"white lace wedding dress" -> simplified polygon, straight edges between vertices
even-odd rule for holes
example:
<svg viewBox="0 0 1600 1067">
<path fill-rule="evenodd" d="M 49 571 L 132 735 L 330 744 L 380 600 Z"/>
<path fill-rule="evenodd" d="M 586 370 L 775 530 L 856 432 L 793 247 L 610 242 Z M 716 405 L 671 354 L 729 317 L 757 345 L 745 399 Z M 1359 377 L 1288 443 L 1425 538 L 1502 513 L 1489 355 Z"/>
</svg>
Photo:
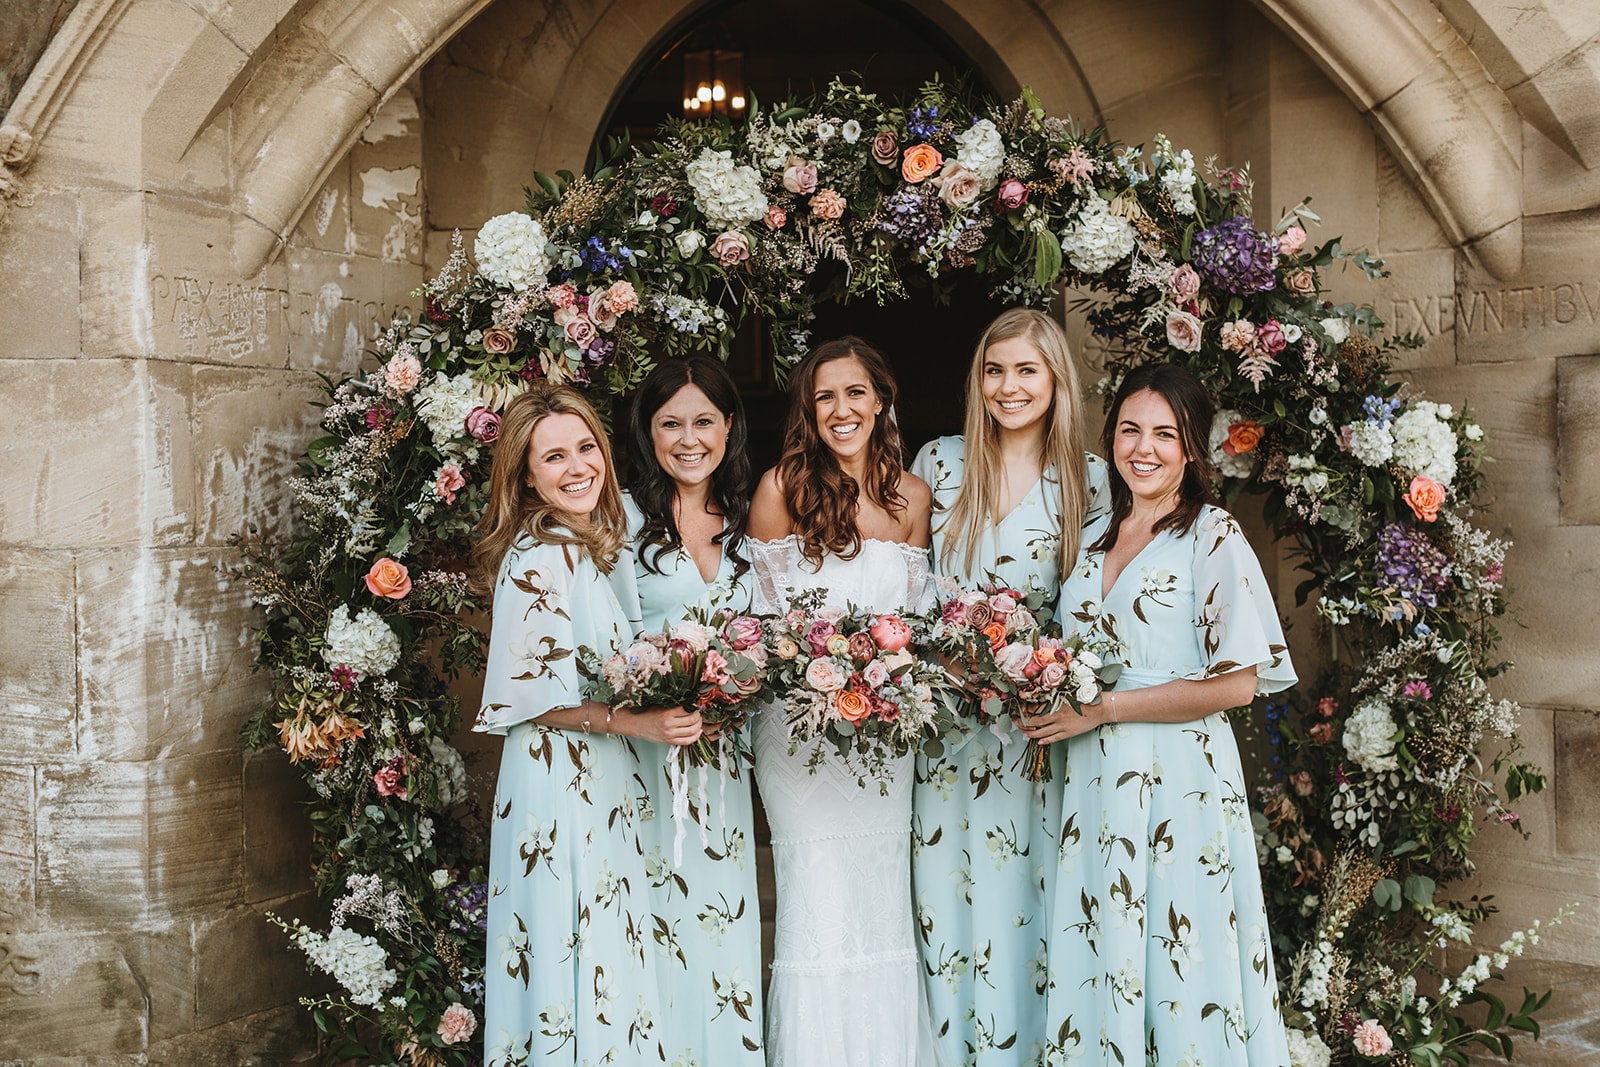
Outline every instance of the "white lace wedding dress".
<svg viewBox="0 0 1600 1067">
<path fill-rule="evenodd" d="M 913 756 L 898 761 L 886 796 L 870 778 L 865 786 L 833 756 L 813 774 L 805 764 L 817 742 L 803 745 L 792 756 L 780 707 L 754 718 L 756 780 L 771 829 L 777 892 L 775 952 L 767 1004 L 767 1066 L 776 1067 L 937 1067 L 916 949 L 909 866 Z M 757 583 L 756 610 L 781 613 L 793 593 L 816 587 L 828 589 L 826 607 L 843 610 L 847 604 L 876 612 L 925 609 L 932 597 L 927 551 L 896 542 L 866 540 L 853 560 L 827 556 L 818 570 L 803 562 L 797 538 L 749 544 Z"/>
</svg>

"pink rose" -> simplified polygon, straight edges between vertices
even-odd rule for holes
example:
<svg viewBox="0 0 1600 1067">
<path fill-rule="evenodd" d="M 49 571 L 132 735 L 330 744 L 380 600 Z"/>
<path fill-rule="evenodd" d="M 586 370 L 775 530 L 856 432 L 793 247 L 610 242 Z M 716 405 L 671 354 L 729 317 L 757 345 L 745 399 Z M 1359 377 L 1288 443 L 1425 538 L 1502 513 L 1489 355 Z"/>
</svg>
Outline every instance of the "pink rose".
<svg viewBox="0 0 1600 1067">
<path fill-rule="evenodd" d="M 597 333 L 594 322 L 587 317 L 582 315 L 565 325 L 565 335 L 568 340 L 580 348 L 587 348 L 596 339 Z"/>
<path fill-rule="evenodd" d="M 884 685 L 888 678 L 889 673 L 888 668 L 883 661 L 875 659 L 866 665 L 862 672 L 862 677 L 866 684 L 876 689 Z"/>
<path fill-rule="evenodd" d="M 875 134 L 872 142 L 871 151 L 874 161 L 880 165 L 887 167 L 894 166 L 899 160 L 899 145 L 896 133 L 891 130 L 881 130 Z"/>
<path fill-rule="evenodd" d="M 376 789 L 380 796 L 385 797 L 395 796 L 402 800 L 407 799 L 408 789 L 404 781 L 405 775 L 404 756 L 396 756 L 374 774 L 373 778 Z"/>
<path fill-rule="evenodd" d="M 810 647 L 813 656 L 822 656 L 827 654 L 826 644 L 829 638 L 838 632 L 831 622 L 824 620 L 818 620 L 811 625 L 806 634 L 806 640 Z"/>
<path fill-rule="evenodd" d="M 845 198 L 832 189 L 824 189 L 811 198 L 809 204 L 814 215 L 823 219 L 833 220 L 842 217 L 847 203 Z"/>
<path fill-rule="evenodd" d="M 1240 319 L 1225 323 L 1221 327 L 1220 338 L 1223 349 L 1230 351 L 1244 351 L 1254 344 L 1256 333 L 1254 325 L 1247 320 Z"/>
<path fill-rule="evenodd" d="M 420 379 L 422 368 L 420 361 L 410 354 L 398 354 L 389 360 L 384 369 L 384 385 L 397 396 L 406 395 L 415 389 Z"/>
<path fill-rule="evenodd" d="M 784 171 L 782 181 L 783 186 L 787 191 L 799 195 L 808 195 L 816 190 L 818 179 L 817 166 L 799 157 L 790 157 L 789 164 Z"/>
<path fill-rule="evenodd" d="M 1027 186 L 1019 180 L 1012 178 L 1008 178 L 1000 184 L 995 198 L 1002 208 L 1007 211 L 1012 211 L 1022 206 L 1027 201 L 1029 193 Z"/>
<path fill-rule="evenodd" d="M 1018 605 L 1016 597 L 1008 592 L 1000 592 L 990 597 L 988 602 L 995 615 L 1003 617 L 1009 615 L 1015 611 Z"/>
<path fill-rule="evenodd" d="M 436 495 L 448 504 L 453 504 L 456 499 L 456 492 L 463 488 L 465 484 L 465 477 L 457 462 L 450 461 L 441 466 L 437 473 L 434 486 Z"/>
<path fill-rule="evenodd" d="M 1319 744 L 1326 744 L 1332 742 L 1333 732 L 1333 725 L 1328 722 L 1322 722 L 1313 725 L 1308 732 L 1311 740 Z"/>
<path fill-rule="evenodd" d="M 1299 225 L 1291 225 L 1280 235 L 1279 242 L 1280 255 L 1290 255 L 1298 251 L 1304 244 L 1307 238 L 1306 232 Z"/>
<path fill-rule="evenodd" d="M 711 253 L 723 267 L 732 267 L 749 259 L 749 241 L 742 233 L 735 231 L 724 231 L 715 239 L 710 249 Z"/>
<path fill-rule="evenodd" d="M 552 287 L 545 292 L 545 300 L 555 309 L 565 309 L 573 307 L 577 300 L 577 293 L 575 287 L 569 283 L 563 283 Z"/>
<path fill-rule="evenodd" d="M 447 1045 L 459 1044 L 470 1039 L 477 1029 L 477 1021 L 473 1012 L 462 1003 L 451 1003 L 443 1013 L 437 1028 L 437 1033 L 443 1043 Z"/>
<path fill-rule="evenodd" d="M 1290 775 L 1290 781 L 1297 795 L 1304 797 L 1311 795 L 1314 790 L 1314 779 L 1309 771 L 1302 770 Z"/>
<path fill-rule="evenodd" d="M 584 316 L 583 310 L 575 303 L 569 306 L 556 308 L 551 315 L 552 321 L 558 326 L 564 328 Z"/>
<path fill-rule="evenodd" d="M 1365 1020 L 1356 1027 L 1352 1035 L 1352 1042 L 1355 1049 L 1361 1055 L 1373 1058 L 1389 1054 L 1393 1048 L 1392 1040 L 1383 1026 L 1377 1020 Z"/>
<path fill-rule="evenodd" d="M 940 198 L 951 207 L 965 207 L 975 202 L 981 191 L 980 182 L 974 173 L 966 168 L 957 159 L 950 159 L 945 161 L 939 175 L 932 180 L 939 190 Z"/>
<path fill-rule="evenodd" d="M 497 439 L 501 421 L 499 416 L 486 407 L 480 406 L 472 410 L 465 419 L 465 429 L 473 439 L 483 444 L 493 444 Z"/>
<path fill-rule="evenodd" d="M 404 598 L 411 590 L 412 584 L 407 567 L 389 557 L 383 557 L 375 562 L 365 577 L 365 585 L 374 595 L 398 600 Z"/>
<path fill-rule="evenodd" d="M 1033 664 L 1032 648 L 1021 643 L 1007 645 L 994 654 L 996 664 L 1006 676 L 1016 683 L 1026 679 L 1025 671 L 1027 667 Z"/>
<path fill-rule="evenodd" d="M 870 628 L 870 634 L 877 647 L 886 652 L 898 652 L 906 649 L 911 642 L 912 634 L 910 627 L 903 619 L 895 615 L 882 615 L 877 618 Z"/>
<path fill-rule="evenodd" d="M 1168 343 L 1178 350 L 1191 353 L 1199 350 L 1202 342 L 1202 324 L 1198 318 L 1186 311 L 1174 310 L 1168 313 L 1166 323 Z"/>
<path fill-rule="evenodd" d="M 595 326 L 601 330 L 609 332 L 614 328 L 619 317 L 617 313 L 604 298 L 604 293 L 597 293 L 590 303 L 589 316 Z"/>
<path fill-rule="evenodd" d="M 1286 288 L 1296 296 L 1304 297 L 1313 295 L 1315 291 L 1315 280 L 1312 270 L 1302 268 L 1286 273 L 1284 280 Z"/>
<path fill-rule="evenodd" d="M 775 204 L 769 204 L 764 221 L 769 230 L 779 230 L 786 224 L 787 218 L 786 210 Z"/>
<path fill-rule="evenodd" d="M 1287 341 L 1280 323 L 1274 318 L 1256 329 L 1255 341 L 1258 346 L 1269 355 L 1277 356 L 1287 347 Z"/>
<path fill-rule="evenodd" d="M 1194 300 L 1198 295 L 1201 282 L 1200 275 L 1188 264 L 1182 264 L 1169 275 L 1168 282 L 1169 290 L 1176 301 L 1182 303 Z"/>
<path fill-rule="evenodd" d="M 1053 662 L 1044 666 L 1039 676 L 1039 683 L 1045 687 L 1051 689 L 1060 688 L 1067 676 L 1067 668 L 1059 662 Z"/>
<path fill-rule="evenodd" d="M 829 658 L 815 658 L 806 668 L 805 679 L 809 687 L 820 693 L 830 693 L 839 691 L 844 687 L 845 679 L 843 673 Z"/>
<path fill-rule="evenodd" d="M 702 626 L 692 623 L 685 623 L 673 629 L 674 636 L 686 642 L 697 653 L 706 651 L 710 647 L 711 631 Z"/>
<path fill-rule="evenodd" d="M 759 619 L 749 616 L 738 616 L 728 621 L 723 630 L 723 635 L 734 650 L 742 652 L 758 644 L 762 637 L 762 626 Z"/>
<path fill-rule="evenodd" d="M 614 283 L 605 293 L 605 302 L 613 312 L 619 315 L 624 314 L 632 310 L 638 305 L 639 299 L 636 289 L 630 281 L 622 280 Z"/>
</svg>

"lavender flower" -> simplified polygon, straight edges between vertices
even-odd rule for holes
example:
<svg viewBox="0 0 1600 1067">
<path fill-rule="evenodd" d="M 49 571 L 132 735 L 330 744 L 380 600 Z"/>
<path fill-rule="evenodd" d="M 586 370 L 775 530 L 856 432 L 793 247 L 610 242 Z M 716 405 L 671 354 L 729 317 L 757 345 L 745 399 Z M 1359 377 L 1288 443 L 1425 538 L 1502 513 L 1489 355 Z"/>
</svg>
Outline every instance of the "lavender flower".
<svg viewBox="0 0 1600 1067">
<path fill-rule="evenodd" d="M 1363 402 L 1363 412 L 1369 422 L 1373 422 L 1386 426 L 1394 421 L 1402 402 L 1398 397 L 1386 399 L 1368 395 Z"/>
<path fill-rule="evenodd" d="M 921 252 L 926 252 L 942 231 L 943 211 L 938 200 L 937 191 L 929 187 L 907 187 L 885 199 L 878 219 L 878 229 L 915 247 Z"/>
<path fill-rule="evenodd" d="M 908 132 L 915 137 L 925 140 L 932 139 L 940 132 L 940 110 L 936 105 L 925 108 L 919 106 L 911 109 L 908 119 Z"/>
<path fill-rule="evenodd" d="M 1216 287 L 1224 291 L 1242 295 L 1272 290 L 1276 286 L 1275 269 L 1278 243 L 1268 235 L 1257 231 L 1249 218 L 1237 215 L 1195 235 L 1192 258 L 1194 266 L 1207 276 Z"/>
<path fill-rule="evenodd" d="M 1447 558 L 1420 528 L 1409 523 L 1394 521 L 1385 525 L 1379 534 L 1377 569 L 1381 581 L 1394 589 L 1419 608 L 1436 608 L 1439 596 L 1450 586 L 1451 566 Z"/>
</svg>

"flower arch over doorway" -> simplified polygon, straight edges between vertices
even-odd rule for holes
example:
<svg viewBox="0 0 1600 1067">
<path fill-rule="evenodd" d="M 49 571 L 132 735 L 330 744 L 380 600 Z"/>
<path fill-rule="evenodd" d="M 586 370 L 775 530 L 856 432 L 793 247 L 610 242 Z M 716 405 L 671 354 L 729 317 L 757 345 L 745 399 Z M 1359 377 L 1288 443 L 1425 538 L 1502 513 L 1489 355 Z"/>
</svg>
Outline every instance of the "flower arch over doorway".
<svg viewBox="0 0 1600 1067">
<path fill-rule="evenodd" d="M 970 100 L 937 81 L 902 103 L 836 81 L 815 97 L 756 114 L 747 125 L 669 123 L 653 146 L 582 175 L 539 175 L 524 211 L 493 217 L 426 288 L 423 320 L 393 324 L 364 374 L 328 382 L 322 428 L 295 483 L 306 534 L 281 549 L 244 539 L 245 571 L 269 615 L 259 645 L 277 692 L 245 732 L 249 744 L 280 743 L 312 783 L 318 886 L 335 906 L 330 935 L 295 925 L 291 935 L 343 990 L 314 1004 L 319 1024 L 350 1048 L 375 1039 L 379 1056 L 466 1063 L 465 1012 L 477 1013 L 484 958 L 483 840 L 450 739 L 462 716 L 443 683 L 482 664 L 462 562 L 483 495 L 500 408 L 529 379 L 576 382 L 604 404 L 628 391 L 657 362 L 693 350 L 725 351 L 741 314 L 763 313 L 779 377 L 806 347 L 809 310 L 824 295 L 883 302 L 904 297 L 909 276 L 978 273 L 1001 304 L 1049 305 L 1063 284 L 1099 293 L 1089 321 L 1110 346 L 1109 378 L 1149 358 L 1182 361 L 1210 385 L 1222 410 L 1211 437 L 1229 492 L 1261 494 L 1269 520 L 1294 544 L 1337 657 L 1316 683 L 1264 709 L 1268 757 L 1254 799 L 1286 1012 L 1302 1049 L 1345 1045 L 1363 1017 L 1421 1062 L 1528 1027 L 1534 1001 L 1474 1032 L 1457 1014 L 1518 943 L 1487 953 L 1432 1001 L 1414 996 L 1438 936 L 1468 939 L 1483 906 L 1449 899 L 1481 824 L 1516 821 L 1506 804 L 1543 783 L 1538 770 L 1515 759 L 1517 707 L 1491 698 L 1506 546 L 1472 524 L 1483 437 L 1471 416 L 1405 391 L 1388 373 L 1397 347 L 1369 307 L 1323 302 L 1321 271 L 1339 261 L 1378 275 L 1382 263 L 1307 236 L 1318 220 L 1303 203 L 1263 230 L 1253 221 L 1249 173 L 1200 162 L 1159 135 L 1142 151 L 1046 113 L 1028 91 L 1009 103 Z M 1479 743 L 1505 753 L 1483 768 Z"/>
</svg>

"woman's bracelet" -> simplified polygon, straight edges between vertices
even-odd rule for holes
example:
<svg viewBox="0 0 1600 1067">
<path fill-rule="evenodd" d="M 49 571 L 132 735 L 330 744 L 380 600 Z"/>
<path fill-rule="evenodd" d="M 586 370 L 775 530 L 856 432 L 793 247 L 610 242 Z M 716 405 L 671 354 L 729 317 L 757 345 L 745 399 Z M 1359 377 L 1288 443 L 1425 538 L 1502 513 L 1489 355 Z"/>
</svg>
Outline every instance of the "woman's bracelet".
<svg viewBox="0 0 1600 1067">
<path fill-rule="evenodd" d="M 604 727 L 605 733 L 608 735 L 612 734 L 612 725 L 614 709 L 608 706 L 607 709 Z"/>
<path fill-rule="evenodd" d="M 1113 724 L 1119 724 L 1120 720 L 1116 711 L 1116 694 L 1111 691 L 1107 691 L 1107 695 L 1109 699 L 1109 710 Z"/>
</svg>

